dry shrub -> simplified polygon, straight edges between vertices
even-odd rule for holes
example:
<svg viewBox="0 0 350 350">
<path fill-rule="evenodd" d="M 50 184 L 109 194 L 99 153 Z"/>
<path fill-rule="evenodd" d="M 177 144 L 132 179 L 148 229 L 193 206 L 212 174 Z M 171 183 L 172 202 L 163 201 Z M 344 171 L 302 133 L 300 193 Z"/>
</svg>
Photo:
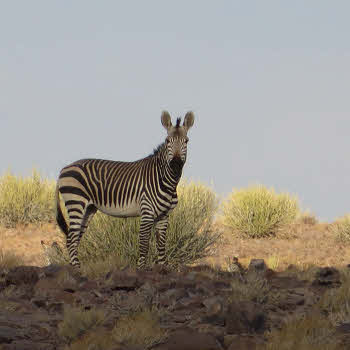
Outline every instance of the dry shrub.
<svg viewBox="0 0 350 350">
<path fill-rule="evenodd" d="M 350 243 L 350 214 L 349 214 L 337 220 L 330 225 L 329 229 L 335 237 L 335 238 L 344 243 Z"/>
<path fill-rule="evenodd" d="M 112 332 L 113 339 L 117 342 L 130 346 L 142 346 L 147 348 L 165 340 L 168 332 L 160 327 L 160 320 L 159 311 L 154 308 L 152 309 L 147 309 L 122 316 L 118 321 Z"/>
<path fill-rule="evenodd" d="M 22 257 L 17 255 L 13 253 L 8 251 L 4 251 L 3 249 L 0 249 L 0 270 L 8 270 L 12 268 L 17 266 L 24 265 L 24 261 Z"/>
<path fill-rule="evenodd" d="M 99 327 L 105 320 L 107 316 L 105 311 L 96 309 L 84 310 L 82 308 L 74 307 L 67 307 L 64 311 L 64 317 L 63 321 L 59 324 L 58 328 L 58 332 L 59 336 L 63 338 L 66 342 L 70 343 L 78 339 L 89 332 Z"/>
<path fill-rule="evenodd" d="M 212 232 L 211 226 L 218 203 L 215 193 L 212 189 L 200 183 L 182 181 L 178 187 L 178 206 L 170 213 L 166 244 L 166 264 L 175 267 L 181 264 L 190 264 L 210 254 L 210 248 L 219 240 L 220 234 Z M 115 259 L 130 266 L 136 266 L 138 258 L 139 228 L 140 218 L 117 219 L 98 212 L 92 221 L 79 246 L 79 256 L 83 265 L 88 262 L 108 261 L 110 254 Z M 148 263 L 150 264 L 156 261 L 157 255 L 155 238 L 153 233 L 151 236 Z"/>
<path fill-rule="evenodd" d="M 102 330 L 104 329 L 94 327 L 80 336 L 75 338 L 68 348 L 68 350 L 83 350 L 87 349 L 96 350 L 123 349 L 136 346 L 137 348 L 142 347 L 143 349 L 147 349 L 165 340 L 167 335 L 167 331 L 161 328 L 159 322 L 160 317 L 158 309 L 143 309 L 142 311 L 130 312 L 127 314 L 120 317 L 112 330 Z"/>
<path fill-rule="evenodd" d="M 318 313 L 312 313 L 301 317 L 292 317 L 287 320 L 281 329 L 275 329 L 266 334 L 267 338 L 267 343 L 264 347 L 265 350 L 296 350 L 294 349 L 303 350 L 338 350 L 342 349 L 338 340 L 334 337 L 335 333 L 335 329 L 328 320 Z"/>
<path fill-rule="evenodd" d="M 254 238 L 258 238 L 272 236 L 276 235 L 277 231 L 294 220 L 297 216 L 299 212 L 299 207 L 297 197 L 292 197 L 286 193 L 277 194 L 273 189 L 268 189 L 263 186 L 259 185 L 257 186 L 252 186 L 246 189 L 233 191 L 227 200 L 223 204 L 223 220 L 224 224 L 232 229 L 236 233 L 245 237 Z"/>
<path fill-rule="evenodd" d="M 55 183 L 52 181 L 42 179 L 37 171 L 33 171 L 32 177 L 25 177 L 15 176 L 10 173 L 6 174 L 0 178 L 0 224 L 5 227 L 14 227 L 18 224 L 38 223 L 49 222 L 53 221 L 54 205 L 54 195 Z"/>
</svg>

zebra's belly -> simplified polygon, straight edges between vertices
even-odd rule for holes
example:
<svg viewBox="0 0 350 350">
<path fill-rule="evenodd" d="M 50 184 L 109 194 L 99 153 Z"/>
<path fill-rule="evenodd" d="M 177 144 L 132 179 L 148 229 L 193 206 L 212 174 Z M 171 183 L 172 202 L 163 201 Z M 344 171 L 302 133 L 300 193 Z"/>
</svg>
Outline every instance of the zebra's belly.
<svg viewBox="0 0 350 350">
<path fill-rule="evenodd" d="M 111 216 L 123 218 L 130 217 L 137 217 L 141 215 L 140 207 L 137 203 L 133 203 L 125 207 L 115 207 L 97 206 L 98 209 L 104 213 Z"/>
</svg>

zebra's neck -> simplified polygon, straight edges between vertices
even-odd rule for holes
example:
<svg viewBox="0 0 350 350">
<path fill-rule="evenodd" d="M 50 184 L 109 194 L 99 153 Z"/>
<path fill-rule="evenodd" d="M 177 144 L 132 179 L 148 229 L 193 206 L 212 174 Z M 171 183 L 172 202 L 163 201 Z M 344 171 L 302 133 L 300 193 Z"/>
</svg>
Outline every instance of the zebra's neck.
<svg viewBox="0 0 350 350">
<path fill-rule="evenodd" d="M 168 163 L 166 158 L 166 154 L 167 150 L 164 143 L 159 147 L 159 151 L 156 155 L 158 163 L 160 173 L 160 177 L 162 181 L 165 186 L 174 190 L 175 191 L 178 183 L 179 183 L 182 173 L 182 168 L 180 169 L 173 169 Z"/>
</svg>

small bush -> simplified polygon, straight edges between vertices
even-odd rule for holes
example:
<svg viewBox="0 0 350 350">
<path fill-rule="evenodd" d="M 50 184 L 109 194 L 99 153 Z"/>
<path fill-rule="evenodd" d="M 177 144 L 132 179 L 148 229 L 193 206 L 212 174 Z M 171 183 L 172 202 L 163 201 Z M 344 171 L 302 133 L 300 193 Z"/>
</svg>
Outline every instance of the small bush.
<svg viewBox="0 0 350 350">
<path fill-rule="evenodd" d="M 167 231 L 166 250 L 166 263 L 174 267 L 183 264 L 189 264 L 208 255 L 213 244 L 217 242 L 220 234 L 211 232 L 211 226 L 217 206 L 217 198 L 212 189 L 200 183 L 182 181 L 178 187 L 178 205 L 169 216 L 169 226 Z M 111 254 L 122 265 L 136 266 L 139 254 L 138 247 L 140 218 L 117 219 L 98 212 L 92 221 L 79 246 L 79 256 L 82 263 L 108 260 Z M 150 244 L 148 263 L 153 263 L 157 257 L 156 244 L 154 235 L 152 232 Z"/>
<path fill-rule="evenodd" d="M 43 180 L 37 171 L 34 171 L 31 177 L 18 177 L 8 173 L 0 178 L 0 224 L 5 227 L 14 227 L 18 224 L 38 223 L 49 222 L 53 221 L 54 207 L 54 195 L 55 185 L 54 181 Z"/>
<path fill-rule="evenodd" d="M 117 342 L 132 346 L 143 346 L 145 349 L 163 341 L 166 337 L 167 331 L 160 327 L 160 322 L 159 311 L 156 309 L 149 309 L 136 312 L 123 316 L 118 320 L 116 325 L 112 332 L 113 339 Z"/>
<path fill-rule="evenodd" d="M 335 222 L 330 225 L 330 231 L 334 234 L 335 238 L 344 243 L 350 243 L 350 214 L 347 215 L 339 219 Z"/>
<path fill-rule="evenodd" d="M 76 340 L 81 337 L 85 334 L 95 329 L 101 325 L 106 318 L 106 312 L 102 310 L 93 309 L 89 310 L 83 310 L 82 308 L 74 307 L 67 307 L 64 311 L 64 317 L 63 321 L 59 324 L 58 328 L 58 332 L 59 336 L 63 338 L 66 342 L 70 343 Z"/>
<path fill-rule="evenodd" d="M 246 237 L 253 238 L 260 238 L 275 235 L 279 229 L 293 221 L 297 216 L 299 212 L 299 208 L 297 199 L 285 193 L 278 194 L 272 189 L 268 189 L 262 186 L 253 186 L 246 189 L 234 191 L 227 200 L 223 204 L 223 218 L 224 224 L 232 229 L 237 233 Z"/>
</svg>

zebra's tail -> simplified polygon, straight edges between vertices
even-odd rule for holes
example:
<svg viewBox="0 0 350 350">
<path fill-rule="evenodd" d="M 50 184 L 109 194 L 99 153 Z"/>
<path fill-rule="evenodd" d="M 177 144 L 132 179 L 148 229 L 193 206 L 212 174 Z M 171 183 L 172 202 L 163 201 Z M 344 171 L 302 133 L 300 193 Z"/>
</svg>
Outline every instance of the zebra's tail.
<svg viewBox="0 0 350 350">
<path fill-rule="evenodd" d="M 69 234 L 68 233 L 68 227 L 62 211 L 61 208 L 59 194 L 59 188 L 57 183 L 56 190 L 56 220 L 58 225 L 65 235 Z"/>
</svg>

